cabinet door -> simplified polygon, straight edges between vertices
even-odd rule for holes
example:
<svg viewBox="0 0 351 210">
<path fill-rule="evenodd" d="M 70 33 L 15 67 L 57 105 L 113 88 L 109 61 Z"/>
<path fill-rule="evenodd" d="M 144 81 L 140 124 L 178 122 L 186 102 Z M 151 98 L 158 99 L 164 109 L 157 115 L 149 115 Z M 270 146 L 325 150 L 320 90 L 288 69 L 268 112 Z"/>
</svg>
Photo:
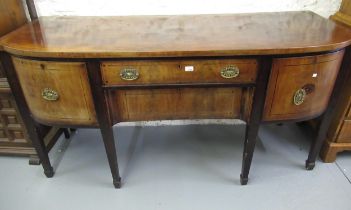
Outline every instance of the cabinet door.
<svg viewBox="0 0 351 210">
<path fill-rule="evenodd" d="M 33 116 L 37 120 L 45 124 L 85 125 L 91 125 L 96 124 L 96 119 L 89 85 L 86 70 L 85 64 L 80 62 L 54 62 L 38 61 L 16 58 L 14 56 L 13 60 L 18 77 L 26 100 Z"/>
<path fill-rule="evenodd" d="M 338 73 L 343 55 L 343 51 L 333 53 L 315 56 L 288 58 L 282 58 L 274 59 L 270 78 L 268 86 L 265 106 L 264 117 L 264 121 L 284 120 L 312 118 L 322 113 L 326 108 Z"/>
</svg>

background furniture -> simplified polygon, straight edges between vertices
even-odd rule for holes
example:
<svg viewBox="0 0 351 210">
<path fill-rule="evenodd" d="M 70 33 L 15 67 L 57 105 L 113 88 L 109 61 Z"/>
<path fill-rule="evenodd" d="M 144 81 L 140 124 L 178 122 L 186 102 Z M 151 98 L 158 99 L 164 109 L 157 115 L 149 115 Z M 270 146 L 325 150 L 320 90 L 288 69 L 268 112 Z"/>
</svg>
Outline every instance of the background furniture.
<svg viewBox="0 0 351 210">
<path fill-rule="evenodd" d="M 324 162 L 334 162 L 336 158 L 337 153 L 347 150 L 351 150 L 351 84 L 351 76 L 347 77 L 347 82 L 344 86 L 342 90 L 342 96 L 338 99 L 337 110 L 333 117 L 331 126 L 328 130 L 327 137 L 320 154 L 321 158 Z M 331 19 L 334 20 L 351 28 L 351 0 L 343 0 L 340 10 L 335 15 L 331 16 Z"/>
<path fill-rule="evenodd" d="M 26 25 L 15 32 L 4 37 L 0 43 L 4 50 L 0 55 L 22 117 L 31 138 L 41 160 L 45 175 L 51 178 L 54 174 L 42 136 L 38 131 L 39 123 L 51 126 L 99 128 L 102 134 L 115 188 L 119 188 L 121 184 L 112 125 L 126 121 L 176 119 L 221 118 L 238 118 L 247 122 L 240 180 L 243 185 L 247 184 L 251 164 L 259 128 L 262 123 L 272 123 L 290 121 L 301 121 L 322 116 L 316 140 L 312 144 L 305 165 L 306 169 L 312 170 L 326 134 L 342 86 L 351 68 L 351 31 L 313 13 L 305 12 L 291 12 L 225 15 L 148 16 L 116 17 L 43 17 Z"/>
<path fill-rule="evenodd" d="M 13 155 L 30 155 L 30 164 L 39 164 L 39 159 L 37 154 L 27 133 L 26 127 L 24 125 L 21 117 L 18 111 L 17 105 L 14 99 L 4 71 L 0 61 L 0 154 Z M 26 11 L 27 7 L 23 4 L 21 0 L 0 0 L 0 37 L 14 30 L 27 22 Z M 63 130 L 56 127 L 41 126 L 40 129 L 41 135 L 45 136 L 44 140 L 48 150 L 53 146 L 57 139 L 62 133 Z M 29 10 L 32 18 L 36 18 L 36 15 L 33 1 L 27 1 Z"/>
</svg>

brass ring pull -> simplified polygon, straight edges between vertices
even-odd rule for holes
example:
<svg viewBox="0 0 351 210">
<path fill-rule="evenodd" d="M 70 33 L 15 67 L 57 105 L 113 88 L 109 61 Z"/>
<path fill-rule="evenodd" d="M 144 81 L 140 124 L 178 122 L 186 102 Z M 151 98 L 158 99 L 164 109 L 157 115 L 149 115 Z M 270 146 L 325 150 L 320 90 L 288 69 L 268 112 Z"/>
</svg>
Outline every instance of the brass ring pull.
<svg viewBox="0 0 351 210">
<path fill-rule="evenodd" d="M 48 101 L 54 101 L 58 100 L 59 96 L 59 94 L 55 91 L 52 89 L 48 88 L 44 88 L 42 91 L 42 95 L 43 99 L 44 99 Z"/>
<path fill-rule="evenodd" d="M 125 68 L 121 70 L 120 75 L 121 79 L 129 81 L 135 80 L 139 78 L 139 71 L 138 73 L 137 69 L 131 68 Z"/>
<path fill-rule="evenodd" d="M 221 70 L 220 75 L 221 73 L 221 77 L 228 79 L 238 77 L 240 73 L 240 71 L 238 67 L 233 65 L 230 65 L 222 69 Z"/>
<path fill-rule="evenodd" d="M 302 88 L 302 89 L 297 90 L 294 95 L 293 100 L 294 104 L 298 106 L 299 105 L 301 105 L 304 101 L 307 94 L 306 90 Z"/>
</svg>

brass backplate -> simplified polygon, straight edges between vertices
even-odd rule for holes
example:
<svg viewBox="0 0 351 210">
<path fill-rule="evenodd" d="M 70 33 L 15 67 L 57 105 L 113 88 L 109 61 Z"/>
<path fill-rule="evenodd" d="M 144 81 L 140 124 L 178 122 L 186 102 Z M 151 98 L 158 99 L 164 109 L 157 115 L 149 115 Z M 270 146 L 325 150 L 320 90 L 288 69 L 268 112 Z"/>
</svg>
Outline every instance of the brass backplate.
<svg viewBox="0 0 351 210">
<path fill-rule="evenodd" d="M 59 96 L 59 94 L 54 90 L 50 88 L 44 88 L 42 91 L 42 95 L 43 99 L 50 101 L 54 101 L 58 100 Z"/>
<path fill-rule="evenodd" d="M 220 73 L 222 77 L 227 79 L 234 78 L 238 76 L 239 76 L 240 72 L 239 68 L 238 67 L 233 65 L 230 65 L 222 69 Z"/>
<path fill-rule="evenodd" d="M 131 81 L 131 80 L 135 80 L 138 79 L 139 75 L 139 71 L 138 73 L 137 69 L 133 68 L 125 68 L 121 70 L 120 75 L 121 79 Z"/>
<path fill-rule="evenodd" d="M 304 101 L 307 94 L 305 89 L 300 89 L 296 91 L 293 98 L 293 101 L 295 105 L 301 105 Z"/>
</svg>

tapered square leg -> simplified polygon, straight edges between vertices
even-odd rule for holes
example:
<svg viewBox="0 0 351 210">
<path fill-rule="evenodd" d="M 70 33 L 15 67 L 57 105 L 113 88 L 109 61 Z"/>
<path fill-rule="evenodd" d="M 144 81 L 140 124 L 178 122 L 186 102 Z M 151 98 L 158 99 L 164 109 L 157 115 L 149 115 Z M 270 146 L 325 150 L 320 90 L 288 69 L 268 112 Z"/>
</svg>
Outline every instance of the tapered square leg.
<svg viewBox="0 0 351 210">
<path fill-rule="evenodd" d="M 30 111 L 27 104 L 25 99 L 20 85 L 13 65 L 12 60 L 10 55 L 4 52 L 0 52 L 1 57 L 1 61 L 5 70 L 6 75 L 17 105 L 18 106 L 18 110 L 21 116 L 29 137 L 30 138 L 44 169 L 44 172 L 47 177 L 53 177 L 54 171 L 52 167 L 48 156 L 48 152 L 44 142 L 43 136 L 41 135 L 38 127 L 36 123 L 31 116 Z"/>
<path fill-rule="evenodd" d="M 252 125 L 248 124 L 246 130 L 246 139 L 244 145 L 244 149 L 242 163 L 242 169 L 241 173 L 240 178 L 241 185 L 246 185 L 248 182 L 248 177 L 250 169 L 254 151 L 256 143 L 257 136 L 259 127 L 259 124 L 255 125 Z"/>
<path fill-rule="evenodd" d="M 245 138 L 243 155 L 242 164 L 242 168 L 240 178 L 241 185 L 246 185 L 248 182 L 248 177 L 255 147 L 260 124 L 263 112 L 267 85 L 270 71 L 272 63 L 272 59 L 270 56 L 259 61 L 260 70 L 257 78 L 255 92 L 253 97 L 253 103 L 250 114 L 249 119 L 246 119 L 247 122 Z"/>
<path fill-rule="evenodd" d="M 119 176 L 119 178 L 115 180 L 114 178 L 113 183 L 114 187 L 118 189 L 121 188 L 121 179 Z"/>
<path fill-rule="evenodd" d="M 323 115 L 318 128 L 318 132 L 317 136 L 315 140 L 312 144 L 309 153 L 308 158 L 305 166 L 307 170 L 311 170 L 314 168 L 316 159 L 320 151 L 324 141 L 326 141 L 327 137 L 327 133 L 333 117 L 339 98 L 341 95 L 343 87 L 351 84 L 347 84 L 346 79 L 350 76 L 351 70 L 351 47 L 347 47 L 344 56 L 339 73 L 335 82 L 334 88 L 330 97 L 329 103 L 327 108 Z"/>
<path fill-rule="evenodd" d="M 117 160 L 117 156 L 114 139 L 113 132 L 113 130 L 111 126 L 107 127 L 107 128 L 103 126 L 100 129 L 102 134 L 103 140 L 105 147 L 106 152 L 110 168 L 113 179 L 113 184 L 115 187 L 116 188 L 120 188 L 121 186 L 121 178 L 119 172 L 118 164 Z"/>
<path fill-rule="evenodd" d="M 64 137 L 67 139 L 69 139 L 71 135 L 69 129 L 67 128 L 63 128 Z"/>
<path fill-rule="evenodd" d="M 240 176 L 240 181 L 241 185 L 247 185 L 248 181 L 248 177 L 243 177 L 242 173 Z"/>
<path fill-rule="evenodd" d="M 113 132 L 112 125 L 108 111 L 107 102 L 105 96 L 105 91 L 102 86 L 102 81 L 100 69 L 100 62 L 93 60 L 88 62 L 87 61 L 87 66 L 89 81 L 91 86 L 95 109 L 97 117 L 105 148 L 111 172 L 113 179 L 113 185 L 117 188 L 121 188 L 121 180 L 119 172 L 117 157 Z"/>
<path fill-rule="evenodd" d="M 305 166 L 306 170 L 313 170 L 315 166 L 315 162 L 310 162 L 306 161 Z"/>
<path fill-rule="evenodd" d="M 52 167 L 49 168 L 44 170 L 44 174 L 45 174 L 47 178 L 52 178 L 54 175 L 54 171 Z"/>
</svg>

